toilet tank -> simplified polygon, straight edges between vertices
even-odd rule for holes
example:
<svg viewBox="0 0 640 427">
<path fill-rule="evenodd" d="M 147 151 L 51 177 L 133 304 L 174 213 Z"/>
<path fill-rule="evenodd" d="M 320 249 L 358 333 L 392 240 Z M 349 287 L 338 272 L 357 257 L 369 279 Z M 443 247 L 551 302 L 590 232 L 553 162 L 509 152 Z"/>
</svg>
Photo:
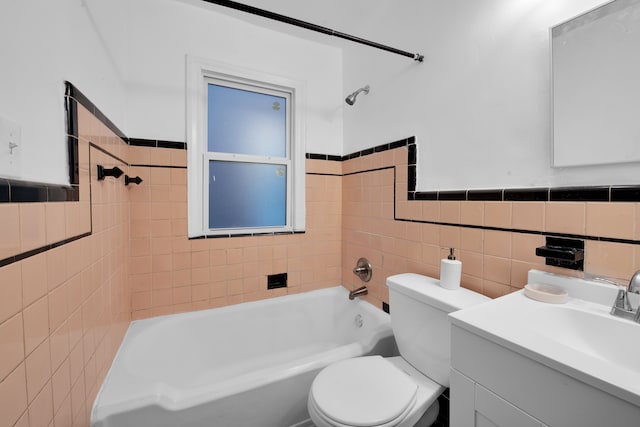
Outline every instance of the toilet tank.
<svg viewBox="0 0 640 427">
<path fill-rule="evenodd" d="M 450 323 L 448 317 L 449 313 L 490 300 L 488 297 L 464 288 L 450 290 L 440 287 L 438 279 L 412 273 L 406 273 L 387 277 L 387 285 L 389 289 L 391 323 L 401 357 L 426 376 L 445 387 L 449 387 L 450 353 Z"/>
</svg>

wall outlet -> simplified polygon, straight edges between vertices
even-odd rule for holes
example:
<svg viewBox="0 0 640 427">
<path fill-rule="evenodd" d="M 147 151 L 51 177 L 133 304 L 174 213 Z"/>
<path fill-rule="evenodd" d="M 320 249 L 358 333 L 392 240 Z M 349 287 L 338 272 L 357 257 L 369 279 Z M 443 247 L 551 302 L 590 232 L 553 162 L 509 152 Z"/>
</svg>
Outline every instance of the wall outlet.
<svg viewBox="0 0 640 427">
<path fill-rule="evenodd" d="M 0 176 L 10 178 L 19 178 L 21 170 L 21 157 L 22 151 L 21 130 L 20 125 L 4 117 L 0 116 Z"/>
</svg>

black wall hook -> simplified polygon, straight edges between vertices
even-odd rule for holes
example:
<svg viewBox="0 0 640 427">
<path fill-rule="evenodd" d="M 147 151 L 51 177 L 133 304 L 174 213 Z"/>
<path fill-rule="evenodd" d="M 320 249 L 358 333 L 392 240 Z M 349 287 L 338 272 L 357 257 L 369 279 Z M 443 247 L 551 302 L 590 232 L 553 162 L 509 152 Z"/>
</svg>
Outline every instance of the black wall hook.
<svg viewBox="0 0 640 427">
<path fill-rule="evenodd" d="M 101 165 L 97 165 L 97 179 L 100 180 L 104 180 L 106 176 L 111 176 L 117 179 L 118 178 L 123 174 L 123 172 L 120 168 L 116 167 L 110 169 L 106 169 Z"/>
<path fill-rule="evenodd" d="M 130 183 L 134 183 L 137 185 L 139 185 L 143 180 L 138 176 L 137 176 L 134 178 L 132 178 L 127 175 L 125 175 L 125 186 L 129 185 Z"/>
</svg>

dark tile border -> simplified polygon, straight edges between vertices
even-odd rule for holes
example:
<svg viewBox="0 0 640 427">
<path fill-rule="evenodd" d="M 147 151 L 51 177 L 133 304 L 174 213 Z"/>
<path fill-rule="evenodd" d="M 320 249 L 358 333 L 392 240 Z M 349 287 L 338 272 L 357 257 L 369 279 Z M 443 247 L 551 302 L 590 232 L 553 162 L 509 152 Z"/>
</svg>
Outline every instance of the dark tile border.
<svg viewBox="0 0 640 427">
<path fill-rule="evenodd" d="M 4 179 L 0 178 L 0 203 L 8 203 L 10 200 L 10 182 L 6 179 Z"/>
<path fill-rule="evenodd" d="M 336 161 L 340 162 L 381 152 L 397 148 L 408 146 L 415 143 L 415 137 L 408 138 L 396 141 L 386 144 L 379 145 L 374 147 L 351 153 L 343 156 L 313 153 L 306 153 L 306 158 L 309 159 L 319 160 Z"/>
<path fill-rule="evenodd" d="M 0 260 L 0 268 L 5 266 L 39 254 L 75 241 L 91 235 L 91 231 L 80 235 L 69 238 L 52 244 L 50 244 L 31 250 Z"/>
<path fill-rule="evenodd" d="M 186 142 L 171 141 L 161 140 L 143 139 L 139 138 L 127 138 L 127 142 L 132 146 L 148 147 L 153 148 L 166 148 L 173 149 L 186 150 L 187 146 Z"/>
</svg>

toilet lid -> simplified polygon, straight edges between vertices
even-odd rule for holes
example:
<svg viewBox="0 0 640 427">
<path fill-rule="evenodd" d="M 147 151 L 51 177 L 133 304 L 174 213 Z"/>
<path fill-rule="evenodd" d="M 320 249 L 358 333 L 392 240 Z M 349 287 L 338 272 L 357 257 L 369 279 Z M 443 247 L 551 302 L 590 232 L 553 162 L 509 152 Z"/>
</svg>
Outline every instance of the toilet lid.
<svg viewBox="0 0 640 427">
<path fill-rule="evenodd" d="M 369 356 L 343 360 L 330 365 L 319 373 L 312 384 L 311 393 L 317 408 L 322 411 L 324 415 L 342 424 L 354 426 L 376 426 L 388 423 L 406 413 L 410 406 L 414 404 L 417 388 L 417 384 L 405 373 L 380 356 Z"/>
</svg>

